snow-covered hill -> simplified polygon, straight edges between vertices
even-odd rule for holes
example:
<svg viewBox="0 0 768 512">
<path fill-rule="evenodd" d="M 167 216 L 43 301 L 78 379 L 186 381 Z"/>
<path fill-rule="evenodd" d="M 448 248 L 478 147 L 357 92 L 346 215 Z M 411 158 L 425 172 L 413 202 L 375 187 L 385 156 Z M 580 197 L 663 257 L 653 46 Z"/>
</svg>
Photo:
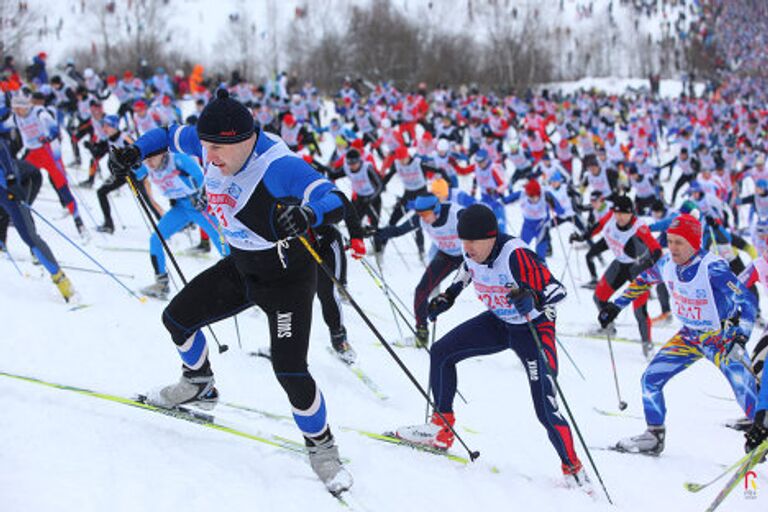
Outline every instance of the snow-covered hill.
<svg viewBox="0 0 768 512">
<path fill-rule="evenodd" d="M 638 344 L 616 342 L 615 349 L 623 399 L 628 402 L 627 417 L 606 416 L 594 410 L 618 411 L 606 341 L 577 335 L 595 325 L 596 311 L 588 291 L 573 287 L 565 276 L 570 295 L 559 311 L 558 336 L 585 376 L 584 381 L 560 351 L 561 385 L 616 507 L 561 486 L 560 464 L 534 414 L 524 370 L 511 352 L 466 361 L 459 366 L 459 388 L 469 403 L 455 402 L 460 433 L 482 457 L 468 465 L 365 438 L 343 426 L 379 432 L 424 420 L 424 401 L 351 308 L 345 310 L 345 321 L 362 368 L 390 398 L 380 401 L 349 370 L 327 352 L 329 336 L 316 303 L 309 358 L 312 372 L 326 396 L 331 424 L 356 483 L 351 494 L 368 511 L 471 510 L 609 511 L 704 510 L 716 493 L 716 486 L 694 495 L 683 489 L 683 481 L 707 482 L 742 454 L 743 436 L 722 426 L 723 421 L 741 416 L 725 380 L 709 362 L 699 363 L 673 380 L 665 389 L 668 409 L 666 451 L 658 458 L 624 455 L 602 449 L 622 437 L 643 431 L 640 377 L 646 364 Z M 277 448 L 119 404 L 0 376 L 0 509 L 10 512 L 93 511 L 169 511 L 338 510 L 342 507 L 324 489 L 303 458 Z M 86 309 L 70 310 L 11 229 L 8 244 L 25 277 L 0 253 L 0 371 L 126 396 L 175 381 L 179 373 L 179 358 L 159 319 L 165 303 L 136 301 L 106 276 L 67 269 Z M 210 355 L 223 400 L 279 414 L 290 414 L 290 408 L 266 361 L 246 354 L 269 343 L 266 319 L 255 310 L 239 314 L 240 349 L 233 320 L 220 321 L 213 329 L 231 350 Z M 135 290 L 153 279 L 148 254 L 117 248 L 147 249 L 149 233 L 128 190 L 124 188 L 114 199 L 118 231 L 112 236 L 95 234 L 87 250 Z M 349 261 L 350 291 L 389 341 L 398 336 L 387 302 L 359 262 Z M 396 240 L 408 267 L 389 249 L 385 266 L 386 279 L 407 303 L 422 271 L 412 240 Z M 251 433 L 302 440 L 293 424 L 221 406 L 213 412 L 224 422 Z M 438 322 L 438 337 L 483 308 L 468 289 Z M 63 264 L 88 268 L 95 267 L 48 227 L 38 222 L 39 229 Z M 738 488 L 721 509 L 731 511 L 764 511 L 768 495 L 747 501 Z M 428 359 L 423 351 L 398 348 L 398 353 L 423 383 L 427 381 Z M 46 183 L 35 206 L 48 219 L 60 219 L 62 211 Z M 548 263 L 559 277 L 567 261 L 558 237 L 568 238 L 567 225 L 553 234 L 554 256 Z M 189 278 L 217 260 L 180 256 L 182 268 Z M 619 337 L 636 338 L 636 325 L 630 311 L 619 316 Z M 577 283 L 586 279 L 582 251 L 575 250 L 569 262 Z M 94 192 L 76 189 L 82 204 L 101 222 Z M 514 233 L 522 223 L 517 205 L 506 210 Z M 175 235 L 171 247 L 180 252 L 197 240 Z M 77 236 L 70 219 L 53 220 L 70 237 Z M 654 341 L 664 341 L 674 332 L 672 327 L 654 329 Z M 385 205 L 393 204 L 396 185 L 385 194 Z M 768 480 L 766 465 L 758 470 L 758 484 Z M 84 171 L 70 170 L 72 180 L 82 179 Z M 658 303 L 651 304 L 651 315 L 658 314 Z M 577 444 L 577 451 L 586 463 L 583 447 Z M 451 451 L 464 456 L 458 444 Z"/>
</svg>

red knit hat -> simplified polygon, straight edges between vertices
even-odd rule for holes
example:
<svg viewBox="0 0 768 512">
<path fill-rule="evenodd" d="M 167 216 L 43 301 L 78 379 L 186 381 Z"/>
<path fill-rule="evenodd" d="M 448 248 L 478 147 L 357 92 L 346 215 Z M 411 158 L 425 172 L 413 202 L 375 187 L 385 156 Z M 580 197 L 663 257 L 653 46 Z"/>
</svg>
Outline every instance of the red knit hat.
<svg viewBox="0 0 768 512">
<path fill-rule="evenodd" d="M 670 226 L 667 230 L 667 234 L 677 235 L 682 237 L 691 245 L 694 250 L 698 251 L 701 247 L 702 233 L 702 229 L 700 221 L 690 214 L 681 214 L 673 220 Z"/>
<path fill-rule="evenodd" d="M 538 181 L 533 178 L 526 183 L 525 188 L 525 192 L 529 197 L 540 196 L 541 194 L 541 187 Z"/>
</svg>

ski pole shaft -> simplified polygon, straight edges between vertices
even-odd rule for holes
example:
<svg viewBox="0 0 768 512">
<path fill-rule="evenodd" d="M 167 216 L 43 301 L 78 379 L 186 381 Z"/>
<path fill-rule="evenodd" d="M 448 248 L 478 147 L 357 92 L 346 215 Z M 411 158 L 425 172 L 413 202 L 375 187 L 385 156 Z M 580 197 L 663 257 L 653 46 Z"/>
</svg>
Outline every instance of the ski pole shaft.
<svg viewBox="0 0 768 512">
<path fill-rule="evenodd" d="M 584 375 L 564 345 L 559 339 L 558 337 L 554 337 L 557 343 L 560 348 L 565 354 L 582 379 L 582 380 L 587 381 Z"/>
<path fill-rule="evenodd" d="M 379 279 L 378 274 L 376 274 L 372 267 L 362 258 L 361 261 L 371 277 L 380 289 L 386 294 L 386 283 Z M 416 335 L 416 331 L 411 325 L 408 319 L 406 319 L 400 308 L 392 302 L 391 298 L 387 296 L 390 303 L 398 313 L 414 336 Z M 460 390 L 456 390 L 457 395 L 465 404 L 469 403 L 463 395 Z M 431 352 L 429 347 L 423 346 L 422 348 L 429 354 Z M 390 287 L 389 291 L 394 295 L 394 293 Z"/>
<path fill-rule="evenodd" d="M 627 405 L 622 399 L 620 389 L 618 377 L 613 348 L 610 332 L 606 330 L 606 334 L 613 374 L 619 409 L 622 410 L 626 409 Z"/>
<path fill-rule="evenodd" d="M 415 317 L 409 308 L 404 302 L 387 283 L 383 276 L 383 273 L 377 272 L 375 268 L 364 258 L 360 260 L 369 271 L 380 283 L 376 283 L 382 288 L 386 288 L 390 295 L 395 298 L 395 299 L 404 310 L 407 311 L 410 316 L 411 320 L 415 321 Z"/>
<path fill-rule="evenodd" d="M 529 314 L 525 315 L 527 325 L 536 344 L 538 352 L 544 363 L 546 370 L 554 383 L 557 393 L 560 397 L 576 432 L 580 442 L 596 475 L 609 503 L 612 505 L 613 503 L 599 471 L 594 461 L 591 453 L 582 435 L 581 431 L 571 410 L 567 400 L 561 388 L 557 377 L 550 365 L 537 331 L 533 325 Z"/>
<path fill-rule="evenodd" d="M 139 296 L 121 281 L 115 274 L 110 271 L 75 242 L 65 234 L 29 204 L 22 202 L 21 204 L 23 205 L 55 231 L 63 238 L 91 261 L 99 267 L 103 272 L 109 276 L 131 295 L 142 303 L 146 302 L 146 298 Z"/>
<path fill-rule="evenodd" d="M 76 266 L 65 264 L 59 264 L 59 267 L 64 269 L 69 270 L 87 273 L 102 274 L 106 275 L 106 273 L 101 270 L 97 269 L 92 269 Z M 134 279 L 135 277 L 134 275 L 114 272 L 113 274 L 116 276 L 129 279 Z"/>
<path fill-rule="evenodd" d="M 165 238 L 161 233 L 155 221 L 143 196 L 139 194 L 132 175 L 129 173 L 127 180 L 134 196 L 150 223 L 154 232 L 160 241 L 162 246 L 172 263 L 184 286 L 187 286 L 187 281 L 183 273 Z M 228 346 L 219 342 L 218 338 L 210 325 L 206 325 L 209 331 L 218 347 L 219 353 L 222 353 L 228 350 Z"/>
<path fill-rule="evenodd" d="M 447 420 L 442 412 L 438 411 L 428 394 L 420 384 L 413 374 L 378 330 L 347 290 L 345 286 L 337 279 L 333 272 L 329 269 L 320 256 L 309 243 L 304 236 L 299 236 L 298 238 L 306 249 L 321 268 L 329 277 L 339 289 L 343 291 L 349 299 L 350 303 L 376 337 L 412 383 L 427 401 L 429 405 L 441 419 L 445 427 L 449 429 L 462 446 L 468 453 L 470 460 L 474 461 L 480 455 L 479 451 L 475 451 L 471 450 L 460 435 Z"/>
<path fill-rule="evenodd" d="M 565 267 L 566 271 L 569 276 L 575 293 L 576 292 L 577 288 L 575 280 L 572 272 L 570 266 L 568 258 L 566 256 Z M 565 248 L 565 246 L 558 226 L 554 228 L 556 232 L 559 243 L 564 254 L 568 254 Z M 576 293 L 577 303 L 581 304 L 580 294 Z"/>
<path fill-rule="evenodd" d="M 1 241 L 0 242 L 0 249 L 4 251 L 5 251 L 7 257 L 17 271 L 21 277 L 24 277 L 24 273 L 21 270 L 5 244 Z"/>
</svg>

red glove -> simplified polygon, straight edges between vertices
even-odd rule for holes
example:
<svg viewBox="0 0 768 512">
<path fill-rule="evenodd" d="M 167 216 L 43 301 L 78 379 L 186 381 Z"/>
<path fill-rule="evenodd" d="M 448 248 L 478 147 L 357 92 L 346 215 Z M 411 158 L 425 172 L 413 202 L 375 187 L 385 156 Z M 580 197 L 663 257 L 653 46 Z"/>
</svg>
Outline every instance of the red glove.
<svg viewBox="0 0 768 512">
<path fill-rule="evenodd" d="M 351 257 L 357 260 L 362 259 L 366 254 L 366 248 L 365 244 L 363 240 L 359 238 L 351 238 L 349 247 L 352 252 Z"/>
</svg>

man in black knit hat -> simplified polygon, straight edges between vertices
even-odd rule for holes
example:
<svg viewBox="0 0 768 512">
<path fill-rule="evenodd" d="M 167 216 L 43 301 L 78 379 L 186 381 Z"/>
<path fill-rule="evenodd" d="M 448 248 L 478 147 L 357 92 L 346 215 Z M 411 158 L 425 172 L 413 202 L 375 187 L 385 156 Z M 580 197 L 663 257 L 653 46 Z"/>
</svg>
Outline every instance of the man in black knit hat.
<svg viewBox="0 0 768 512">
<path fill-rule="evenodd" d="M 454 441 L 453 433 L 444 422 L 443 417 L 453 426 L 454 420 L 453 402 L 457 387 L 457 364 L 466 358 L 488 355 L 512 348 L 528 372 L 528 380 L 536 414 L 560 457 L 567 486 L 590 488 L 589 479 L 575 451 L 570 427 L 558 408 L 553 380 L 548 374 L 551 370 L 556 378 L 558 362 L 555 344 L 555 305 L 566 297 L 565 289 L 552 275 L 542 260 L 519 239 L 499 232 L 496 217 L 490 208 L 482 204 L 473 204 L 459 214 L 457 230 L 462 243 L 464 260 L 452 285 L 429 303 L 429 317 L 432 321 L 451 307 L 460 292 L 472 282 L 481 302 L 487 307 L 486 311 L 454 328 L 433 345 L 430 355 L 430 385 L 436 408 L 443 416 L 434 412 L 430 423 L 398 428 L 395 434 L 408 442 L 440 449 L 448 449 Z M 530 329 L 535 329 L 542 346 L 540 351 Z"/>
<path fill-rule="evenodd" d="M 197 156 L 204 162 L 206 191 L 210 211 L 217 217 L 222 233 L 231 247 L 231 254 L 193 279 L 180 291 L 163 312 L 163 321 L 182 359 L 182 375 L 180 381 L 149 394 L 149 400 L 156 405 L 171 408 L 185 403 L 211 409 L 219 399 L 208 357 L 208 345 L 201 329 L 206 325 L 227 318 L 255 305 L 265 312 L 269 321 L 273 371 L 292 404 L 294 420 L 305 438 L 312 467 L 331 493 L 337 494 L 351 487 L 352 478 L 343 466 L 327 421 L 324 397 L 308 370 L 307 358 L 317 266 L 297 238 L 313 228 L 337 222 L 343 217 L 346 199 L 334 186 L 289 149 L 279 137 L 257 130 L 248 108 L 228 96 L 227 90 L 220 90 L 200 115 L 196 127 L 173 125 L 148 131 L 133 145 L 114 150 L 110 157 L 110 168 L 115 175 L 124 176 L 149 156 L 168 149 Z"/>
</svg>

